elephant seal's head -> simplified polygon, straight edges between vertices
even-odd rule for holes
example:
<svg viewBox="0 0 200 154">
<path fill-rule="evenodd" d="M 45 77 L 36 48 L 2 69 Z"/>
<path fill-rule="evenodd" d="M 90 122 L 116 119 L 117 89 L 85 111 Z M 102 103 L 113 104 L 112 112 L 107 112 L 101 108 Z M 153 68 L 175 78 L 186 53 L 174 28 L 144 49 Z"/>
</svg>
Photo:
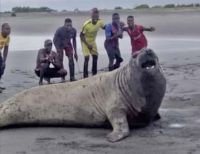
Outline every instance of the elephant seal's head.
<svg viewBox="0 0 200 154">
<path fill-rule="evenodd" d="M 142 102 L 138 102 L 137 105 L 134 101 L 133 106 L 139 108 L 140 106 L 142 113 L 141 111 L 142 118 L 138 121 L 142 121 L 143 118 L 143 122 L 148 123 L 154 119 L 157 113 L 158 109 L 159 108 L 165 93 L 166 89 L 166 79 L 165 79 L 163 71 L 161 69 L 158 58 L 154 51 L 150 49 L 144 49 L 136 55 L 135 54 L 131 60 L 131 67 L 129 67 L 131 71 L 131 80 L 134 85 L 133 87 L 136 89 L 137 93 L 137 97 L 145 98 L 146 101 Z"/>
<path fill-rule="evenodd" d="M 136 55 L 133 56 L 134 66 L 135 68 L 136 66 L 137 70 L 143 74 L 144 73 L 152 74 L 152 75 L 158 71 L 159 68 L 160 70 L 160 66 L 158 58 L 154 51 L 150 49 L 144 49 Z"/>
</svg>

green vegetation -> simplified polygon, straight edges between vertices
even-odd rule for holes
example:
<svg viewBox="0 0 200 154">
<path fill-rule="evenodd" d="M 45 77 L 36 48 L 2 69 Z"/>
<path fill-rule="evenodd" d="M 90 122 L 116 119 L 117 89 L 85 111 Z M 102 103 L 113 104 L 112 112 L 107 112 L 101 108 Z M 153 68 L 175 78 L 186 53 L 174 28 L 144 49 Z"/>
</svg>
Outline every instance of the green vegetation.
<svg viewBox="0 0 200 154">
<path fill-rule="evenodd" d="M 168 4 L 163 7 L 165 8 L 175 8 L 176 7 L 175 4 Z"/>
<path fill-rule="evenodd" d="M 118 6 L 113 9 L 117 10 L 122 10 L 123 8 L 119 6 Z"/>
<path fill-rule="evenodd" d="M 149 5 L 145 4 L 141 4 L 143 5 L 136 6 L 135 9 L 146 9 L 150 8 Z"/>
<path fill-rule="evenodd" d="M 150 6 L 147 4 L 143 4 L 139 5 L 134 8 L 130 9 L 122 8 L 124 7 L 118 6 L 114 7 L 114 10 L 123 11 L 130 11 L 134 9 L 139 10 L 145 9 L 143 10 L 153 9 L 154 11 L 154 9 L 158 10 L 163 9 L 173 9 L 190 8 L 200 8 L 200 3 L 192 3 L 190 4 L 176 4 L 178 5 L 172 4 L 160 5 Z M 47 7 L 42 7 L 36 8 L 25 6 L 23 7 L 14 7 L 13 6 L 12 11 L 7 11 L 3 13 L 10 13 L 14 18 L 16 15 L 16 13 L 20 13 L 37 12 L 57 12 L 57 11 Z M 81 12 L 77 7 L 73 12 Z M 59 12 L 70 12 L 72 11 L 63 10 Z M 106 8 L 105 10 L 107 10 Z"/>
<path fill-rule="evenodd" d="M 12 12 L 49 12 L 56 11 L 47 7 L 34 8 L 28 7 L 14 7 L 13 9 L 12 7 Z"/>
<path fill-rule="evenodd" d="M 139 5 L 134 8 L 135 9 L 147 9 L 154 8 L 152 9 L 161 8 L 176 8 L 174 9 L 179 8 L 200 8 L 200 4 L 199 3 L 193 4 L 194 3 L 190 4 L 177 4 L 179 5 L 171 4 L 167 4 L 163 6 L 159 5 L 154 5 L 156 6 L 149 7 L 149 5 L 145 4 Z"/>
<path fill-rule="evenodd" d="M 154 5 L 156 6 L 152 6 L 152 8 L 163 8 L 163 6 L 159 5 Z"/>
</svg>

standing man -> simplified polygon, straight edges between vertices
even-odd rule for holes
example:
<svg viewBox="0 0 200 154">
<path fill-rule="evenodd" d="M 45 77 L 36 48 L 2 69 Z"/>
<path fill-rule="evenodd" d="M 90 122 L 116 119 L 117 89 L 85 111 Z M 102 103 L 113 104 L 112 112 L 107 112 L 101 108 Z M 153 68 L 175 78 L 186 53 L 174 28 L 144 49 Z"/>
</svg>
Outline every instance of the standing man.
<svg viewBox="0 0 200 154">
<path fill-rule="evenodd" d="M 64 26 L 58 28 L 54 36 L 53 41 L 60 59 L 60 60 L 63 66 L 63 51 L 65 51 L 65 54 L 68 58 L 69 63 L 70 81 L 76 81 L 74 72 L 75 72 L 74 62 L 73 55 L 77 62 L 78 60 L 77 50 L 76 39 L 76 29 L 72 27 L 72 20 L 70 18 L 66 18 L 65 21 Z M 72 46 L 71 39 L 73 43 L 73 45 Z M 74 51 L 74 56 L 73 53 L 73 49 Z"/>
<path fill-rule="evenodd" d="M 3 74 L 4 74 L 4 69 L 5 71 L 7 57 L 9 48 L 10 37 L 9 37 L 11 30 L 11 29 L 8 23 L 3 23 L 1 27 L 0 40 L 0 80 Z M 4 87 L 0 87 L 0 93 L 5 89 Z"/>
<path fill-rule="evenodd" d="M 67 74 L 67 72 L 62 66 L 62 64 L 59 58 L 57 53 L 53 51 L 52 50 L 52 46 L 53 44 L 51 40 L 47 39 L 44 43 L 44 48 L 40 49 L 38 52 L 38 56 L 37 56 L 35 72 L 38 77 L 40 77 L 39 84 L 40 85 L 44 84 L 43 83 L 43 78 L 47 80 L 48 83 L 50 83 L 50 79 L 53 78 L 61 77 L 63 80 Z M 50 68 L 50 64 L 54 65 L 52 66 L 54 67 Z"/>
<path fill-rule="evenodd" d="M 127 32 L 130 37 L 131 41 L 132 50 L 132 54 L 133 56 L 137 56 L 137 55 L 143 48 L 147 48 L 148 42 L 147 44 L 147 40 L 143 32 L 146 31 L 151 31 L 149 32 L 155 31 L 155 28 L 153 27 L 149 27 L 149 28 L 139 25 L 135 24 L 134 20 L 134 16 L 129 16 L 128 15 L 127 20 L 128 27 L 124 27 L 123 30 Z"/>
<path fill-rule="evenodd" d="M 122 29 L 124 25 L 124 23 L 120 22 L 120 17 L 118 13 L 114 13 L 112 16 L 112 23 L 106 25 L 105 27 L 105 31 L 106 39 L 104 45 L 108 55 L 109 61 L 109 71 L 111 71 L 120 67 L 120 64 L 123 60 L 121 56 L 121 55 L 119 47 L 119 37 L 121 40 L 123 36 L 122 32 L 123 33 Z M 114 60 L 116 60 L 115 64 L 114 65 Z"/>
<path fill-rule="evenodd" d="M 97 32 L 98 32 L 100 28 L 104 29 L 104 25 L 105 27 L 103 20 L 99 19 L 99 12 L 97 8 L 93 8 L 95 9 L 92 9 L 91 19 L 85 22 L 82 28 L 82 30 L 80 34 L 81 41 L 83 53 L 84 55 L 84 64 L 83 73 L 83 77 L 86 78 L 88 77 L 88 64 L 90 55 L 92 55 L 93 60 L 92 65 L 92 74 L 95 75 L 97 74 L 97 67 L 98 55 L 96 41 Z"/>
</svg>

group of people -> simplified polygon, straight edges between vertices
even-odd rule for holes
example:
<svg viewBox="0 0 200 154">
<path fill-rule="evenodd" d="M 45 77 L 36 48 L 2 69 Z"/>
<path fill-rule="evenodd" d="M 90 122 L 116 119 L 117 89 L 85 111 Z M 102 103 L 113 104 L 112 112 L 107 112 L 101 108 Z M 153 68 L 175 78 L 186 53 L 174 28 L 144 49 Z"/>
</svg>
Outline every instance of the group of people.
<svg viewBox="0 0 200 154">
<path fill-rule="evenodd" d="M 91 14 L 91 19 L 87 20 L 83 25 L 80 34 L 82 49 L 84 57 L 83 75 L 84 79 L 88 77 L 88 65 L 90 57 L 91 55 L 92 59 L 92 75 L 96 75 L 97 71 L 98 53 L 96 41 L 97 34 L 100 29 L 105 30 L 105 34 L 106 38 L 104 44 L 109 59 L 109 63 L 108 67 L 109 71 L 111 71 L 120 67 L 120 63 L 123 62 L 119 47 L 119 39 L 123 39 L 123 33 L 127 32 L 130 37 L 132 49 L 132 56 L 135 57 L 142 49 L 147 47 L 147 40 L 143 32 L 146 31 L 153 31 L 156 29 L 153 27 L 146 27 L 139 25 L 135 24 L 134 20 L 134 16 L 127 16 L 127 27 L 120 19 L 120 15 L 117 13 L 113 13 L 112 18 L 112 22 L 106 25 L 103 20 L 99 18 L 99 11 L 97 8 L 93 8 Z M 63 26 L 57 29 L 54 35 L 53 41 L 49 39 L 45 40 L 44 44 L 44 48 L 40 49 L 38 53 L 35 71 L 36 75 L 40 78 L 39 83 L 41 86 L 43 83 L 43 79 L 50 83 L 50 79 L 56 77 L 60 77 L 62 81 L 65 81 L 65 76 L 67 75 L 67 71 L 64 68 L 63 61 L 64 53 L 68 57 L 69 65 L 69 69 L 70 81 L 76 81 L 75 75 L 74 58 L 78 62 L 77 45 L 76 39 L 77 33 L 76 29 L 73 27 L 71 18 L 66 18 Z M 2 30 L 0 36 L 0 79 L 3 74 L 7 57 L 8 51 L 9 42 L 10 26 L 5 22 L 2 26 Z M 53 43 L 57 52 L 52 51 Z M 4 47 L 3 57 L 1 51 Z M 3 90 L 2 86 L 0 90 Z"/>
</svg>

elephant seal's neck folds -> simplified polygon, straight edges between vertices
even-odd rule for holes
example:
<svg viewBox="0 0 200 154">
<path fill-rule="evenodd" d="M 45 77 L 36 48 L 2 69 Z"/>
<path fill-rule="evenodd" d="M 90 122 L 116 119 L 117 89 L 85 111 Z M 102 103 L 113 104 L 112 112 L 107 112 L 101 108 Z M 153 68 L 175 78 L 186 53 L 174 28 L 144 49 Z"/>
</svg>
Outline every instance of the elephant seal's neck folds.
<svg viewBox="0 0 200 154">
<path fill-rule="evenodd" d="M 123 102 L 127 107 L 131 113 L 132 115 L 137 116 L 138 112 L 140 112 L 140 107 L 135 104 L 133 104 L 134 98 L 135 100 L 136 89 L 134 87 L 134 79 L 132 75 L 131 67 L 131 63 L 130 63 L 125 66 L 117 71 L 115 81 L 116 86 L 117 86 L 120 93 L 119 95 L 122 97 Z"/>
</svg>

